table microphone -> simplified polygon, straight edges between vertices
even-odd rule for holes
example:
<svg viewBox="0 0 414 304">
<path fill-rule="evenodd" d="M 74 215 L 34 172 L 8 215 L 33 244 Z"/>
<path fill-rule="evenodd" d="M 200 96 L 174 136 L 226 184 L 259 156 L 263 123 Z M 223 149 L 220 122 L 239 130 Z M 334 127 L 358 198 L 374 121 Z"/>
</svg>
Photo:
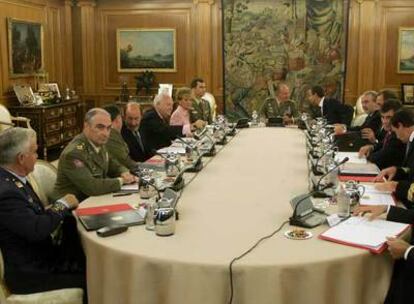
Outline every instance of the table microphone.
<svg viewBox="0 0 414 304">
<path fill-rule="evenodd" d="M 301 218 L 297 214 L 298 207 L 307 199 L 312 196 L 315 192 L 320 191 L 322 191 L 333 186 L 333 184 L 331 183 L 329 183 L 326 185 L 321 189 L 312 191 L 307 194 L 296 197 L 297 198 L 301 197 L 296 203 L 294 207 L 294 210 L 292 215 L 289 219 L 290 226 L 291 225 L 305 227 Z M 293 201 L 295 198 L 291 200 Z"/>
<path fill-rule="evenodd" d="M 345 157 L 342 161 L 338 163 L 324 174 L 324 175 L 321 176 L 317 183 L 315 187 L 315 192 L 313 195 L 313 197 L 317 197 L 321 198 L 326 197 L 330 197 L 325 193 L 322 191 L 326 189 L 326 188 L 322 190 L 319 189 L 321 183 L 324 177 L 325 177 L 330 173 L 348 161 L 349 161 L 349 157 Z"/>
</svg>

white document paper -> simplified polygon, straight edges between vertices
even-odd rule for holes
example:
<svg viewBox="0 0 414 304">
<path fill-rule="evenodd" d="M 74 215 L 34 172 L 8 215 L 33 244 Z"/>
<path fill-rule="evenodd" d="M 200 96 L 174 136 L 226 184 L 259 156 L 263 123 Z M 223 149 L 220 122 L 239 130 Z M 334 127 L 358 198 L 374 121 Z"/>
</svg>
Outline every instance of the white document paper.
<svg viewBox="0 0 414 304">
<path fill-rule="evenodd" d="M 121 190 L 122 191 L 138 191 L 139 187 L 138 183 L 132 183 L 134 184 L 130 184 L 122 185 Z"/>
<path fill-rule="evenodd" d="M 362 163 L 350 163 L 348 162 L 346 163 L 340 167 L 340 173 L 344 175 L 370 175 L 375 176 L 379 174 L 380 172 L 379 168 L 374 164 L 372 163 L 360 164 Z"/>
<path fill-rule="evenodd" d="M 390 191 L 382 191 L 375 189 L 375 185 L 369 184 L 364 184 L 365 191 L 363 196 L 361 197 L 360 202 L 361 205 L 395 205 L 395 201 Z"/>
<path fill-rule="evenodd" d="M 158 153 L 163 154 L 173 153 L 182 154 L 184 155 L 185 153 L 185 147 L 177 147 L 169 146 L 171 147 L 167 147 L 157 150 Z"/>
<path fill-rule="evenodd" d="M 335 156 L 335 161 L 339 162 L 341 161 L 346 157 L 350 158 L 349 159 L 348 163 L 352 163 L 365 164 L 367 163 L 367 161 L 366 157 L 359 158 L 359 153 L 357 152 L 337 152 Z"/>
<path fill-rule="evenodd" d="M 361 246 L 368 247 L 374 249 L 379 249 L 386 241 L 386 237 L 396 236 L 403 232 L 410 225 L 380 219 L 376 219 L 372 221 L 368 221 L 368 218 L 364 217 L 352 217 L 322 233 L 322 236 L 332 239 L 334 241 L 338 241 Z"/>
</svg>

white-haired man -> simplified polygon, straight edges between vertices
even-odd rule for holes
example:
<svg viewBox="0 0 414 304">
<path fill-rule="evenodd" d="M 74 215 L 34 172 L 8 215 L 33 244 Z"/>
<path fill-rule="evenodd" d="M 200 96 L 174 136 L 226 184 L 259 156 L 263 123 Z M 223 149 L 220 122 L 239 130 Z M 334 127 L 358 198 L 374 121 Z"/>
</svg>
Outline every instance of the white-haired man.
<svg viewBox="0 0 414 304">
<path fill-rule="evenodd" d="M 63 288 L 78 287 L 86 289 L 85 272 L 85 261 L 76 229 L 76 222 L 70 211 L 78 206 L 78 201 L 74 195 L 67 194 L 45 209 L 26 177 L 34 168 L 37 158 L 36 132 L 30 129 L 18 128 L 11 128 L 0 133 L 0 248 L 3 255 L 5 266 L 5 282 L 12 293 L 21 294 L 32 293 Z M 62 238 L 59 246 L 52 242 L 51 234 L 62 224 Z"/>
<path fill-rule="evenodd" d="M 191 136 L 191 124 L 186 124 L 182 126 L 171 126 L 169 122 L 173 107 L 173 100 L 169 95 L 159 94 L 154 99 L 154 107 L 151 109 L 146 111 L 143 116 L 140 127 L 140 133 L 142 136 L 144 144 L 150 155 L 154 155 L 154 151 L 170 145 L 174 139 L 178 137 Z"/>
</svg>

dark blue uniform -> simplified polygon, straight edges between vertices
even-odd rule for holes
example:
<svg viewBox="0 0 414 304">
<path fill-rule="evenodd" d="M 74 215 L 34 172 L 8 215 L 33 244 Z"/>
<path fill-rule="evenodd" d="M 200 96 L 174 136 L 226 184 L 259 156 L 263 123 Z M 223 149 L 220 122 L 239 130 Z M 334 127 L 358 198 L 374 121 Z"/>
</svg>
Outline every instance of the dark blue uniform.
<svg viewBox="0 0 414 304">
<path fill-rule="evenodd" d="M 56 289 L 74 287 L 86 288 L 84 258 L 76 229 L 76 221 L 62 204 L 54 204 L 46 211 L 29 183 L 25 183 L 6 170 L 0 167 L 0 247 L 3 255 L 5 266 L 5 278 L 8 288 L 14 293 L 23 294 Z M 55 245 L 50 235 L 59 227 L 62 234 L 59 245 Z"/>
</svg>

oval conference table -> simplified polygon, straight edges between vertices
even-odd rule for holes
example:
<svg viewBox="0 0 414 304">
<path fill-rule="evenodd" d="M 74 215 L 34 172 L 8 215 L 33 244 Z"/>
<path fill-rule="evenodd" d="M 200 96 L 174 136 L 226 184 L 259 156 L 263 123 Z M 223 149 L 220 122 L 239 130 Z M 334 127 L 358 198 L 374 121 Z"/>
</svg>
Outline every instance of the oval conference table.
<svg viewBox="0 0 414 304">
<path fill-rule="evenodd" d="M 297 194 L 307 193 L 308 183 L 307 159 L 304 134 L 299 129 L 283 128 L 252 128 L 242 130 L 225 146 L 185 188 L 177 205 L 180 215 L 175 234 L 169 237 L 160 237 L 140 226 L 131 227 L 124 233 L 106 238 L 99 238 L 95 232 L 87 232 L 82 225 L 78 224 L 87 258 L 87 277 L 89 304 L 126 304 L 130 303 L 157 304 L 179 304 L 194 303 L 211 304 L 228 303 L 230 294 L 229 273 L 229 262 L 250 247 L 259 239 L 277 229 L 293 213 L 288 201 Z M 252 252 L 233 265 L 234 291 L 233 303 L 243 304 L 308 303 L 347 303 L 382 303 L 388 288 L 392 271 L 392 261 L 388 254 L 374 255 L 365 250 L 323 241 L 316 237 L 328 227 L 322 226 L 311 230 L 314 238 L 299 241 L 287 239 L 283 233 L 290 228 L 288 224 L 278 233 L 264 242 Z M 128 203 L 135 205 L 140 202 L 139 195 L 116 197 L 109 195 L 89 198 L 82 203 L 82 208 L 109 204 Z"/>
</svg>

